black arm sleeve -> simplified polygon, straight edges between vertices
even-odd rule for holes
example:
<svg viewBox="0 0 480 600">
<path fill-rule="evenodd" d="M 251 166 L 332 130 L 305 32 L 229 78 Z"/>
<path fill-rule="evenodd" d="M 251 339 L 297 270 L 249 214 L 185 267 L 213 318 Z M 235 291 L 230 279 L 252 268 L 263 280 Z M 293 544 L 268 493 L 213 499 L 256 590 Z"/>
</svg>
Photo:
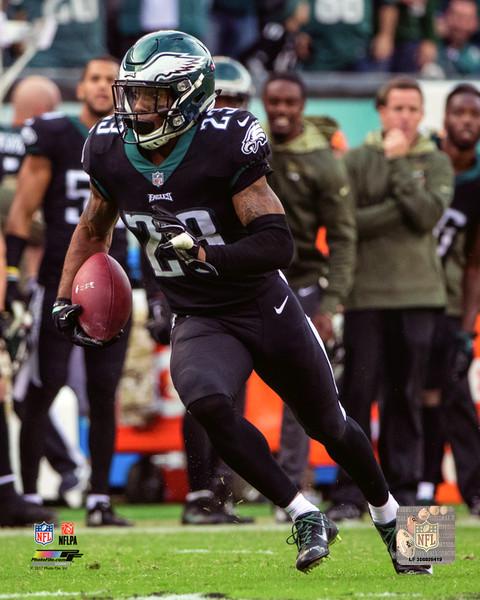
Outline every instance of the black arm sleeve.
<svg viewBox="0 0 480 600">
<path fill-rule="evenodd" d="M 277 269 L 284 269 L 288 267 L 293 257 L 294 249 L 294 243 L 284 214 L 267 214 L 254 219 L 247 227 L 249 235 L 235 243 L 224 245 L 210 245 L 205 247 L 206 255 L 206 261 L 214 265 L 220 274 L 252 274 L 263 273 Z"/>
</svg>

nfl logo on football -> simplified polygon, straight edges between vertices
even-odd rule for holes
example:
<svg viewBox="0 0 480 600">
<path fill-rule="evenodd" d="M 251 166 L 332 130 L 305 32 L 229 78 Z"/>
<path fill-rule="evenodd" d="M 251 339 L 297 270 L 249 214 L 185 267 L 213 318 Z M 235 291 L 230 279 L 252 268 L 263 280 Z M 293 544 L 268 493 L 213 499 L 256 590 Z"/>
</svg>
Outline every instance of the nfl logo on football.
<svg viewBox="0 0 480 600">
<path fill-rule="evenodd" d="M 34 523 L 34 540 L 36 544 L 46 545 L 52 543 L 54 540 L 54 524 L 49 524 L 44 521 L 40 524 Z"/>
<path fill-rule="evenodd" d="M 152 184 L 157 187 L 161 187 L 164 183 L 164 176 L 163 172 L 161 172 L 157 171 L 157 172 L 152 173 L 151 177 L 152 179 Z"/>
</svg>

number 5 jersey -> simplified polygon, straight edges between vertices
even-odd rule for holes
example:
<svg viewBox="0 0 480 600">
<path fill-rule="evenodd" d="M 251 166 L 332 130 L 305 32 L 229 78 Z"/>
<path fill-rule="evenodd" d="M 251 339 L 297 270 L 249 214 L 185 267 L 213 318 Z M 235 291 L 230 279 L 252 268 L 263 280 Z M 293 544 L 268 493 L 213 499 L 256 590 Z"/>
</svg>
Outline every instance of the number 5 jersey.
<svg viewBox="0 0 480 600">
<path fill-rule="evenodd" d="M 83 171 L 81 163 L 82 149 L 88 134 L 88 128 L 77 118 L 64 115 L 60 113 L 46 113 L 39 118 L 27 120 L 22 130 L 22 135 L 27 155 L 46 157 L 51 163 L 51 178 L 42 203 L 42 208 L 45 225 L 45 248 L 38 278 L 40 285 L 58 287 L 65 256 L 71 237 L 90 194 L 88 175 Z M 115 231 L 110 252 L 125 268 L 126 264 L 127 246 L 126 231 L 122 224 Z"/>
</svg>

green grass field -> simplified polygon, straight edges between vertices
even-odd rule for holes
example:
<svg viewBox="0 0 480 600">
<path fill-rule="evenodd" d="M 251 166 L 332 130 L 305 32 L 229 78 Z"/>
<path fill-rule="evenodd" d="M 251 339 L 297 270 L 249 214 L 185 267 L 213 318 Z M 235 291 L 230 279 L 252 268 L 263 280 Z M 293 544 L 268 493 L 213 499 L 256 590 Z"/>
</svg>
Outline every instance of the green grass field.
<svg viewBox="0 0 480 600">
<path fill-rule="evenodd" d="M 285 543 L 290 527 L 275 525 L 268 507 L 260 505 L 242 507 L 242 514 L 255 514 L 257 523 L 251 526 L 181 527 L 179 523 L 180 507 L 173 505 L 154 506 L 122 506 L 118 511 L 135 521 L 136 527 L 127 529 L 88 529 L 83 527 L 84 511 L 61 510 L 60 521 L 75 521 L 78 546 L 58 546 L 57 542 L 46 548 L 64 549 L 77 548 L 84 554 L 66 569 L 30 568 L 30 562 L 36 547 L 32 529 L 0 529 L 0 600 L 57 598 L 82 600 L 159 598 L 163 600 L 202 600 L 206 598 L 297 600 L 376 598 L 469 598 L 480 598 L 480 520 L 468 517 L 465 511 L 458 510 L 456 537 L 456 559 L 454 564 L 436 567 L 434 577 L 400 577 L 395 574 L 382 542 L 368 521 L 341 527 L 342 542 L 332 546 L 331 558 L 307 576 L 295 570 L 296 548 Z"/>
</svg>

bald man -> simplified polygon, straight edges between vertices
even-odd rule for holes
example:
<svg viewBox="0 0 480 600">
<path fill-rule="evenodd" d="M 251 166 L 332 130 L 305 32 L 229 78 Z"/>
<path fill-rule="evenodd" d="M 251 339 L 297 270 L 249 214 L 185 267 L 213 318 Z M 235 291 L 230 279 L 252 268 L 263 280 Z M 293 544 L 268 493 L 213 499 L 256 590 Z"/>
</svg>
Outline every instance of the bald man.
<svg viewBox="0 0 480 600">
<path fill-rule="evenodd" d="M 20 134 L 20 130 L 26 120 L 55 110 L 61 101 L 61 92 L 54 82 L 45 77 L 36 75 L 25 78 L 16 84 L 11 96 L 13 115 L 11 126 L 0 125 L 0 158 L 5 176 L 16 175 L 20 167 L 25 151 L 24 145 Z M 6 183 L 4 179 L 3 186 Z"/>
</svg>

